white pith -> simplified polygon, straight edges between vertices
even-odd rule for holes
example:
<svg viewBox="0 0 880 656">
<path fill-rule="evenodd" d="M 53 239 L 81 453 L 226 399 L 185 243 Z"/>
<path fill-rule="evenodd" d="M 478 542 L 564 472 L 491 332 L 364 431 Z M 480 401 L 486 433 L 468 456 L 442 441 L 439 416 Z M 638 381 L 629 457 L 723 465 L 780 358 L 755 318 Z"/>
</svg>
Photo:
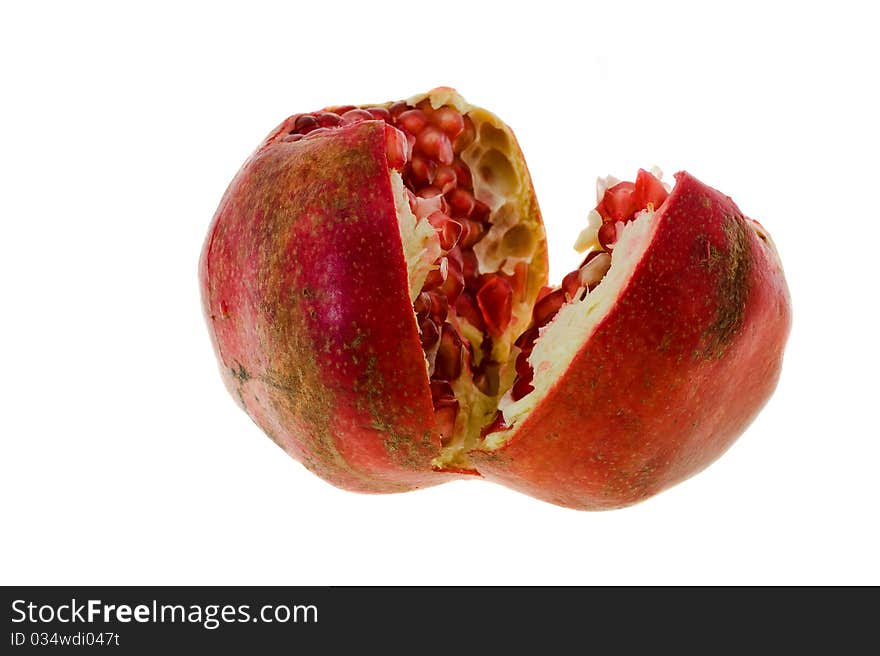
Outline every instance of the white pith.
<svg viewBox="0 0 880 656">
<path fill-rule="evenodd" d="M 499 407 L 510 430 L 491 433 L 487 436 L 483 446 L 488 449 L 498 448 L 512 437 L 518 424 L 537 406 L 568 367 L 576 354 L 610 310 L 628 282 L 636 265 L 652 240 L 654 231 L 654 212 L 646 210 L 640 213 L 636 219 L 626 224 L 614 248 L 610 269 L 596 288 L 581 300 L 574 300 L 562 306 L 554 318 L 540 331 L 529 360 L 534 372 L 532 383 L 534 390 L 514 402 L 509 391 L 500 400 Z"/>
<path fill-rule="evenodd" d="M 580 233 L 574 245 L 574 249 L 578 252 L 582 253 L 591 249 L 595 249 L 600 247 L 598 240 L 598 231 L 602 224 L 602 218 L 594 208 L 588 215 L 588 225 Z"/>
<path fill-rule="evenodd" d="M 398 170 L 390 169 L 389 173 L 404 254 L 406 260 L 409 285 L 410 302 L 413 303 L 421 290 L 427 276 L 433 267 L 433 263 L 440 254 L 439 238 L 436 231 L 425 218 L 418 220 L 410 208 L 406 187 Z"/>
</svg>

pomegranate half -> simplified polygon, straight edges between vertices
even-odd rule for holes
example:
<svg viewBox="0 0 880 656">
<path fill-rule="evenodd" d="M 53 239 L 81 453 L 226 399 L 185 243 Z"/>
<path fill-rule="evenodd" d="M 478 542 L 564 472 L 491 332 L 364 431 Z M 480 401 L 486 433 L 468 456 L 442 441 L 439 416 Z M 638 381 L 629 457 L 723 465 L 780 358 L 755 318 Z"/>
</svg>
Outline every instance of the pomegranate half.
<svg viewBox="0 0 880 656">
<path fill-rule="evenodd" d="M 547 287 L 547 242 L 528 171 L 512 131 L 492 113 L 469 104 L 451 88 L 439 88 L 406 101 L 366 106 L 337 106 L 288 118 L 266 138 L 231 182 L 212 222 L 199 264 L 203 305 L 224 381 L 241 406 L 273 440 L 312 471 L 337 486 L 363 492 L 401 492 L 464 477 L 485 477 L 554 503 L 580 509 L 614 508 L 637 502 L 697 472 L 719 456 L 747 426 L 774 390 L 790 325 L 790 302 L 778 256 L 764 228 L 743 215 L 729 198 L 682 172 L 671 191 L 656 174 L 641 170 L 633 183 L 605 180 L 577 247 L 588 252 L 583 263 L 556 288 Z"/>
</svg>

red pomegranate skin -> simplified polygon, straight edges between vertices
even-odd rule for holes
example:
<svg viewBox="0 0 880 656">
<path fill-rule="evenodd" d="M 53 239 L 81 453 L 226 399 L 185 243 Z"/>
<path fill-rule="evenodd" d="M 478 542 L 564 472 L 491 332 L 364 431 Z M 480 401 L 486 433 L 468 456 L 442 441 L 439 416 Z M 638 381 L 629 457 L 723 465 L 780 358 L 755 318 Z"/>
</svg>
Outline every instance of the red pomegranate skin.
<svg viewBox="0 0 880 656">
<path fill-rule="evenodd" d="M 771 243 L 758 236 L 759 225 L 744 217 L 732 200 L 686 173 L 678 173 L 675 189 L 656 215 L 657 226 L 651 243 L 615 304 L 575 356 L 570 366 L 499 450 L 471 452 L 471 460 L 484 477 L 561 506 L 589 510 L 612 509 L 636 503 L 695 474 L 717 459 L 747 427 L 775 389 L 791 321 L 790 298 L 778 257 Z"/>
<path fill-rule="evenodd" d="M 200 282 L 204 310 L 225 383 L 244 410 L 275 442 L 317 475 L 340 487 L 361 492 L 398 492 L 446 482 L 451 476 L 432 471 L 431 461 L 439 452 L 439 438 L 434 432 L 434 416 L 424 357 L 408 292 L 408 282 L 385 153 L 385 122 L 368 120 L 289 143 L 283 141 L 297 116 L 292 116 L 274 131 L 243 166 L 224 195 L 207 236 L 200 262 Z"/>
</svg>

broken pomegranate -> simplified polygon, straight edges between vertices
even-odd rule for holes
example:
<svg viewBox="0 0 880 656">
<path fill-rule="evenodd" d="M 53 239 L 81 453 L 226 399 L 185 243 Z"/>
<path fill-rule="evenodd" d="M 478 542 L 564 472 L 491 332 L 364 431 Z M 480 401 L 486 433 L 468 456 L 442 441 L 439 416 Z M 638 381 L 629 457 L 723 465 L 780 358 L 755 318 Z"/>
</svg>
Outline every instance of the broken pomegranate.
<svg viewBox="0 0 880 656">
<path fill-rule="evenodd" d="M 601 181 L 597 202 L 576 245 L 586 258 L 555 287 L 547 287 L 547 244 L 529 173 L 512 131 L 493 114 L 469 104 L 450 88 L 440 88 L 405 101 L 367 106 L 337 106 L 288 118 L 268 136 L 232 182 L 214 217 L 199 264 L 203 304 L 225 383 L 240 405 L 273 440 L 315 473 L 339 487 L 365 492 L 401 492 L 464 477 L 484 477 L 560 505 L 583 509 L 615 508 L 640 501 L 706 467 L 742 433 L 774 390 L 790 323 L 790 301 L 777 254 L 764 228 L 742 214 L 729 198 L 682 172 L 671 190 L 653 173 L 641 169 L 633 182 Z"/>
</svg>

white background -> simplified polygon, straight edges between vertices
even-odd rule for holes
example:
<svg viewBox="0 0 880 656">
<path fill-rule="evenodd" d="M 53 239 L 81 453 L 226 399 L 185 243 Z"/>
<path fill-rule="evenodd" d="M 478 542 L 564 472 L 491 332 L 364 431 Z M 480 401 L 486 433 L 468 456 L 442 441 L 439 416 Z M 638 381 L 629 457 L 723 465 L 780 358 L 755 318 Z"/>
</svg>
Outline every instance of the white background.
<svg viewBox="0 0 880 656">
<path fill-rule="evenodd" d="M 4 3 L 0 15 L 0 135 L 2 330 L 0 505 L 0 583 L 9 584 L 317 584 L 880 583 L 878 511 L 878 236 L 878 22 L 863 3 L 643 3 L 486 3 L 445 1 L 434 3 L 172 3 Z M 794 324 L 779 388 L 765 410 L 728 454 L 702 474 L 636 507 L 601 514 L 561 509 L 485 482 L 460 482 L 404 495 L 364 496 L 337 490 L 310 474 L 267 439 L 228 396 L 220 380 L 200 310 L 196 271 L 203 236 L 226 184 L 260 139 L 286 115 L 335 104 L 399 99 L 440 84 L 455 85 L 470 101 L 492 109 L 514 127 L 528 160 L 547 223 L 556 281 L 578 261 L 570 247 L 593 203 L 596 175 L 632 176 L 640 165 L 687 170 L 727 193 L 770 230 L 782 254 L 794 302 Z"/>
</svg>

